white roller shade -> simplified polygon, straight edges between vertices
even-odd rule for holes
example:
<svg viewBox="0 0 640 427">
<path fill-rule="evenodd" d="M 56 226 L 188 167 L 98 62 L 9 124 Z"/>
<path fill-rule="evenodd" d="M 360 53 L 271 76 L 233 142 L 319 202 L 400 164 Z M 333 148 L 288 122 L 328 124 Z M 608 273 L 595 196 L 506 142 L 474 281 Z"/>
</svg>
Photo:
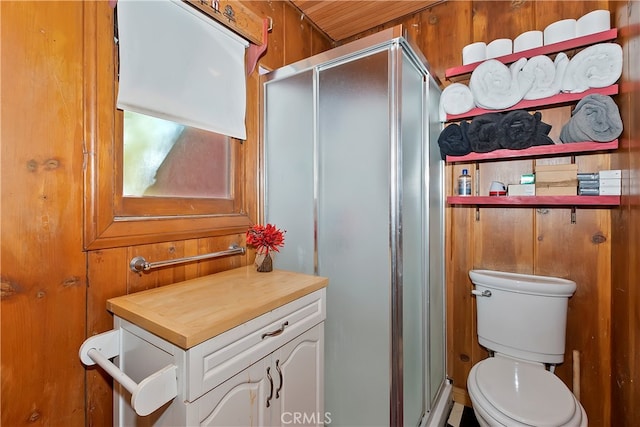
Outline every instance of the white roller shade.
<svg viewBox="0 0 640 427">
<path fill-rule="evenodd" d="M 118 0 L 117 10 L 120 62 L 119 89 L 117 103 L 118 108 L 149 115 L 241 139 L 246 139 L 245 117 L 246 107 L 246 88 L 244 56 L 248 43 L 207 16 L 181 1 L 159 0 L 146 1 L 136 0 Z"/>
</svg>

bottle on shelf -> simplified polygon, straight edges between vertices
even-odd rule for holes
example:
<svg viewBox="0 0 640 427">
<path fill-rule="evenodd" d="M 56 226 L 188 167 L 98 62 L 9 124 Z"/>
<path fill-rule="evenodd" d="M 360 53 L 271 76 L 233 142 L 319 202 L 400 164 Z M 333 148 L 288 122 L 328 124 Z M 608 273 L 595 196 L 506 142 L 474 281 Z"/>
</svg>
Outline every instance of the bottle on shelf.
<svg viewBox="0 0 640 427">
<path fill-rule="evenodd" d="M 471 177 L 469 174 L 468 169 L 463 169 L 461 174 L 458 178 L 458 196 L 472 196 L 472 188 Z"/>
</svg>

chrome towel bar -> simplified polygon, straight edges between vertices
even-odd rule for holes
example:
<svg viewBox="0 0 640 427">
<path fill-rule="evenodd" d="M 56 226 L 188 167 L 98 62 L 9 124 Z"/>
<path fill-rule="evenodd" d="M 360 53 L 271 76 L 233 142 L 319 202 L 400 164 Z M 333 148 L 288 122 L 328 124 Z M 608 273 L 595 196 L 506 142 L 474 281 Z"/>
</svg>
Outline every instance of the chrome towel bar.
<svg viewBox="0 0 640 427">
<path fill-rule="evenodd" d="M 193 256 L 154 262 L 148 262 L 143 256 L 137 256 L 132 259 L 129 264 L 131 271 L 136 272 L 148 271 L 149 270 L 155 268 L 184 263 L 219 257 L 239 254 L 244 255 L 247 249 L 236 244 L 232 244 L 228 250 Z"/>
</svg>

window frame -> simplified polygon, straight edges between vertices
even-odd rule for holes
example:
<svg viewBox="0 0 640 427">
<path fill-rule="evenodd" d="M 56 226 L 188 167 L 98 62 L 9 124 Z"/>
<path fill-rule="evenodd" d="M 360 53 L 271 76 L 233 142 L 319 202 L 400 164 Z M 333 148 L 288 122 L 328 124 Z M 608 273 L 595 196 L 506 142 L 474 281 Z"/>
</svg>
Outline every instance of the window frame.
<svg viewBox="0 0 640 427">
<path fill-rule="evenodd" d="M 231 137 L 231 168 L 233 174 L 229 199 L 174 198 L 170 197 L 122 197 L 123 112 L 116 109 L 117 83 L 117 48 L 113 38 L 114 10 L 105 2 L 89 2 L 86 6 L 85 25 L 84 105 L 85 109 L 83 153 L 85 177 L 85 193 L 84 248 L 88 250 L 239 233 L 244 232 L 253 222 L 249 215 L 247 193 L 257 192 L 255 185 L 244 179 L 248 171 L 257 168 L 257 157 L 247 150 L 247 143 Z"/>
</svg>

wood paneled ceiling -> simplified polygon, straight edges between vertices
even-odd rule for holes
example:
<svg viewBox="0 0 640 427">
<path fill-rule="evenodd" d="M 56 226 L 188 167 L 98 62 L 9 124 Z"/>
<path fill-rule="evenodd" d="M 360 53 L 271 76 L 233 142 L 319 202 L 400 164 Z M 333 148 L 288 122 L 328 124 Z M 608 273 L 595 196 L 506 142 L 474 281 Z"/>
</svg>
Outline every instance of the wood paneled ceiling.
<svg viewBox="0 0 640 427">
<path fill-rule="evenodd" d="M 294 5 L 310 20 L 335 41 L 339 41 L 401 17 L 409 15 L 445 0 L 433 0 L 427 1 L 415 0 L 391 1 L 375 0 L 371 1 L 359 0 L 329 0 L 325 1 L 311 0 L 290 0 Z"/>
</svg>

